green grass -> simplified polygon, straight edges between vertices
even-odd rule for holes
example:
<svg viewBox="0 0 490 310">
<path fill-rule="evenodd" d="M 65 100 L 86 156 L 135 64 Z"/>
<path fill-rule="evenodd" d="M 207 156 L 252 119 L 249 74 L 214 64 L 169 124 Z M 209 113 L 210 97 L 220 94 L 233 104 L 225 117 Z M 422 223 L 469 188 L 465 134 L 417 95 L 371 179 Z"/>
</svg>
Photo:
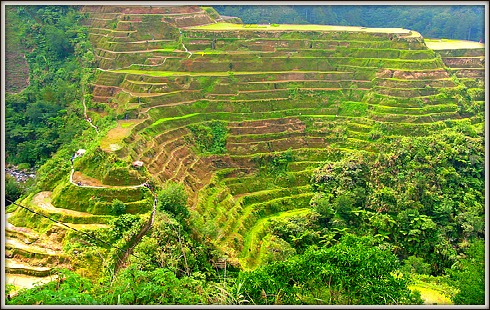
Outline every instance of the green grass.
<svg viewBox="0 0 490 310">
<path fill-rule="evenodd" d="M 264 235 L 267 233 L 265 231 L 270 223 L 270 220 L 274 218 L 281 219 L 286 219 L 291 217 L 295 217 L 305 215 L 312 210 L 308 208 L 301 208 L 277 213 L 260 219 L 256 223 L 252 229 L 247 234 L 244 239 L 244 247 L 240 259 L 241 267 L 245 270 L 250 270 L 255 268 L 258 264 L 260 260 L 259 251 L 260 253 L 260 242 L 263 237 L 259 235 Z"/>
<path fill-rule="evenodd" d="M 453 304 L 450 298 L 446 295 L 444 293 L 441 289 L 437 289 L 433 287 L 429 284 L 423 283 L 416 283 L 418 284 L 408 286 L 411 291 L 419 291 L 422 299 L 426 305 L 451 305 Z"/>
<path fill-rule="evenodd" d="M 190 114 L 185 114 L 187 115 L 173 117 L 165 118 L 158 119 L 157 121 L 150 125 L 150 127 L 153 127 L 164 122 L 172 120 L 184 119 L 192 117 L 198 115 L 202 114 L 200 113 L 192 113 Z"/>
</svg>

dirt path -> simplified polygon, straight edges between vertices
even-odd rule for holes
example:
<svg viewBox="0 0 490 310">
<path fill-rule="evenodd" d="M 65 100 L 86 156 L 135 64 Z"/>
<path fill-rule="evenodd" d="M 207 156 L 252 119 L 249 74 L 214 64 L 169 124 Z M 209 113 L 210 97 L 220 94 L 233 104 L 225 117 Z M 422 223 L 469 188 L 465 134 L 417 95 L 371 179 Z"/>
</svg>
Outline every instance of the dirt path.
<svg viewBox="0 0 490 310">
<path fill-rule="evenodd" d="M 51 202 L 51 196 L 52 192 L 46 191 L 36 194 L 32 199 L 32 203 L 45 210 L 53 212 L 66 214 L 69 215 L 76 217 L 89 217 L 93 216 L 91 213 L 81 212 L 68 209 L 54 207 Z"/>
<path fill-rule="evenodd" d="M 96 130 L 97 134 L 99 133 L 98 126 L 93 125 L 92 123 L 92 119 L 88 117 L 87 111 L 87 107 L 85 101 L 85 97 L 84 84 L 82 83 L 81 82 L 82 86 L 82 102 L 84 109 L 84 115 L 85 119 L 90 125 L 92 127 Z"/>
<path fill-rule="evenodd" d="M 70 183 L 74 185 L 79 187 L 92 188 L 135 188 L 142 187 L 146 185 L 146 183 L 138 184 L 140 185 L 126 186 L 122 186 L 102 185 L 104 184 L 98 185 L 89 185 L 85 183 L 82 182 L 82 180 L 76 181 L 75 182 L 73 177 L 75 173 L 75 172 L 73 165 L 71 170 L 70 177 Z M 88 181 L 93 184 L 93 182 L 92 178 L 89 178 Z M 80 177 L 81 173 L 77 176 Z"/>
<path fill-rule="evenodd" d="M 189 54 L 188 58 L 190 58 L 192 56 L 192 52 L 188 51 L 188 50 L 185 45 L 183 41 L 183 35 L 181 30 L 180 33 L 180 40 L 185 51 L 185 52 Z"/>
</svg>

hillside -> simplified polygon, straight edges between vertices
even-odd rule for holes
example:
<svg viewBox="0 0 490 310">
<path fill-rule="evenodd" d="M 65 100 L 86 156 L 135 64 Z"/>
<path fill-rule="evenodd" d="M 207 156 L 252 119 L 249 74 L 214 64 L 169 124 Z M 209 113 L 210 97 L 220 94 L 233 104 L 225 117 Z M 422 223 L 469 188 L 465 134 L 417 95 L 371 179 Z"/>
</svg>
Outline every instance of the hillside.
<svg viewBox="0 0 490 310">
<path fill-rule="evenodd" d="M 313 244 L 335 244 L 343 235 L 364 229 L 377 238 L 386 228 L 385 240 L 401 249 L 393 251 L 402 261 L 416 255 L 431 264 L 431 275 L 440 276 L 455 260 L 439 254 L 442 243 L 454 256 L 465 249 L 460 243 L 483 237 L 483 228 L 475 224 L 468 230 L 457 214 L 466 213 L 483 220 L 483 177 L 484 105 L 484 44 L 467 48 L 427 39 L 410 29 L 312 25 L 243 24 L 239 19 L 219 16 L 212 8 L 193 6 L 82 6 L 98 69 L 84 93 L 85 118 L 91 123 L 76 148 L 87 151 L 69 161 L 73 150 L 60 152 L 49 165 L 59 169 L 43 176 L 39 191 L 22 198 L 19 203 L 59 222 L 53 223 L 19 207 L 8 213 L 6 271 L 9 282 L 21 286 L 22 279 L 49 278 L 54 267 L 66 266 L 85 277 L 95 279 L 108 270 L 119 270 L 131 264 L 142 264 L 145 250 L 162 230 L 173 236 L 159 248 L 182 243 L 180 227 L 175 234 L 175 220 L 187 231 L 183 263 L 178 258 L 179 275 L 190 275 L 189 269 L 199 269 L 200 260 L 210 262 L 208 269 L 254 272 L 274 261 L 285 261 L 294 255 L 309 255 L 305 248 Z M 410 225 L 419 219 L 427 226 L 406 228 L 417 236 L 398 236 L 395 221 L 401 222 L 399 212 L 417 209 L 417 216 L 408 214 Z M 354 196 L 363 202 L 340 202 L 345 188 L 367 190 Z M 317 205 L 329 192 L 333 216 L 323 214 Z M 454 181 L 439 180 L 436 166 L 445 167 Z M 164 250 L 160 266 L 176 258 Z M 424 249 L 423 242 L 431 233 L 438 239 Z M 106 240 L 112 247 L 90 240 L 87 235 Z M 455 163 L 440 152 L 450 152 L 461 161 Z M 433 211 L 438 205 L 451 205 L 451 211 Z M 451 226 L 453 230 L 435 230 L 436 225 Z M 458 205 L 456 192 L 468 198 Z M 397 203 L 387 203 L 390 190 Z M 415 182 L 423 174 L 429 183 Z M 338 179 L 337 189 L 326 181 Z M 106 116 L 115 119 L 108 127 Z M 458 149 L 450 149 L 457 144 L 468 150 Z M 412 166 L 412 161 L 428 170 Z M 385 181 L 398 175 L 398 181 Z M 374 222 L 386 225 L 372 227 Z"/>
</svg>

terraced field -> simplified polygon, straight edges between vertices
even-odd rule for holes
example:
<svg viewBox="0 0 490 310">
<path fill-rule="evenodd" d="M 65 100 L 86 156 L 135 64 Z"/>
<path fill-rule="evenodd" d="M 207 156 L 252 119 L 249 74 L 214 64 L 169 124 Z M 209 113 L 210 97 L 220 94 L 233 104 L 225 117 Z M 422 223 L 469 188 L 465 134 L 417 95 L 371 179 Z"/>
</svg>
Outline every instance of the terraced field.
<svg viewBox="0 0 490 310">
<path fill-rule="evenodd" d="M 461 55 L 459 49 L 435 50 L 428 48 L 420 34 L 406 29 L 377 29 L 304 26 L 258 27 L 227 23 L 207 10 L 196 6 L 150 7 L 85 6 L 84 10 L 89 16 L 90 37 L 94 45 L 100 69 L 92 93 L 93 102 L 107 104 L 131 123 L 122 130 L 122 123 L 104 140 L 103 152 L 128 164 L 137 160 L 142 161 L 148 173 L 135 176 L 131 184 L 138 184 L 138 178 L 149 177 L 159 187 L 169 180 L 184 183 L 188 192 L 192 226 L 196 235 L 214 244 L 231 263 L 242 268 L 254 268 L 269 249 L 267 231 L 271 219 L 300 217 L 308 215 L 312 192 L 310 181 L 312 171 L 327 161 L 337 161 L 349 152 L 377 152 L 379 138 L 388 136 L 421 135 L 450 126 L 455 122 L 468 120 L 481 129 L 485 120 L 465 116 L 457 96 L 461 88 L 467 89 L 475 102 L 483 102 L 482 50 L 467 49 Z M 105 201 L 97 206 L 89 207 L 75 198 L 93 195 L 79 188 L 53 190 L 53 202 L 99 216 L 94 222 L 101 223 Z M 138 194 L 119 197 L 127 202 L 133 202 L 145 211 L 149 211 L 151 204 Z M 88 164 L 80 166 L 80 173 L 101 180 Z M 97 193 L 103 197 L 114 195 L 114 189 L 107 189 L 107 194 Z M 109 181 L 116 170 L 108 170 L 105 179 Z"/>
<path fill-rule="evenodd" d="M 388 135 L 423 135 L 430 131 L 445 128 L 447 121 L 461 119 L 457 98 L 448 95 L 462 82 L 455 79 L 464 76 L 468 83 L 477 76 L 466 72 L 483 72 L 479 54 L 458 62 L 441 51 L 430 50 L 418 33 L 404 29 L 371 29 L 352 27 L 283 25 L 279 26 L 231 24 L 203 18 L 189 25 L 172 7 L 166 13 L 146 11 L 145 15 L 118 12 L 117 23 L 113 15 L 87 6 L 93 20 L 91 35 L 97 48 L 102 70 L 95 85 L 94 100 L 109 102 L 116 109 L 134 111 L 133 115 L 145 120 L 133 128 L 130 135 L 124 139 L 126 152 L 134 160 L 141 160 L 159 184 L 172 180 L 185 183 L 189 192 L 195 230 L 213 242 L 233 263 L 252 268 L 260 249 L 260 227 L 268 224 L 264 219 L 307 208 L 312 194 L 309 185 L 310 172 L 327 160 L 334 160 L 346 152 L 358 151 L 377 152 L 377 138 Z M 226 123 L 226 140 L 220 152 L 209 152 L 198 140 L 203 137 L 193 127 L 212 137 L 214 121 Z M 184 15 L 204 16 L 204 10 L 193 6 Z M 179 26 L 164 32 L 157 30 L 171 25 Z M 126 24 L 133 20 L 131 31 Z M 465 64 L 464 71 L 458 63 Z"/>
</svg>

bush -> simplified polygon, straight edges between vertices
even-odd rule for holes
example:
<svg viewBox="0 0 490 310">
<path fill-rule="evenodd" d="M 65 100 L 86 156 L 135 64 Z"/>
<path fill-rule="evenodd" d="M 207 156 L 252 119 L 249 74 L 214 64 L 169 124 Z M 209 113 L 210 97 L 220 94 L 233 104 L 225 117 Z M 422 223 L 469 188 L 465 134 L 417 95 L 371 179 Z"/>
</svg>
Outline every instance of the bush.
<svg viewBox="0 0 490 310">
<path fill-rule="evenodd" d="M 8 175 L 5 175 L 5 198 L 10 200 L 12 201 L 16 201 L 24 192 L 25 194 L 25 190 L 15 179 L 15 178 Z M 5 204 L 7 207 L 10 203 L 6 201 L 5 200 Z"/>
<path fill-rule="evenodd" d="M 430 264 L 424 262 L 424 260 L 425 259 L 414 256 L 409 256 L 404 262 L 404 266 L 402 267 L 402 271 L 408 273 L 427 274 L 427 276 L 430 272 Z"/>
<path fill-rule="evenodd" d="M 125 213 L 126 209 L 126 205 L 121 201 L 117 199 L 114 199 L 112 203 L 112 212 L 116 215 L 120 215 L 124 213 Z"/>
<path fill-rule="evenodd" d="M 188 198 L 187 194 L 183 185 L 173 182 L 168 182 L 162 190 L 158 194 L 158 205 L 157 207 L 159 211 L 168 211 L 175 215 L 177 219 L 189 218 L 189 212 L 186 207 Z"/>
</svg>

